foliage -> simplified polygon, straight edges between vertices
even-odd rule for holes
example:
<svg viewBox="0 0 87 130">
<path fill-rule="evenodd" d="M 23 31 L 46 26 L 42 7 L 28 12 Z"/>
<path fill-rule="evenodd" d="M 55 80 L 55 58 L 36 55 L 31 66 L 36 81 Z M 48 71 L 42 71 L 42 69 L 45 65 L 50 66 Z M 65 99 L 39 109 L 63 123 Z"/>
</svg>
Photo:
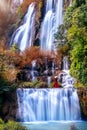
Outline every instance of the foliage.
<svg viewBox="0 0 87 130">
<path fill-rule="evenodd" d="M 56 42 L 55 43 L 56 47 L 58 51 L 58 55 L 61 54 L 61 56 L 59 57 L 61 57 L 68 54 L 69 49 L 69 45 L 68 44 L 66 34 L 67 36 L 67 30 L 65 25 L 63 24 L 61 25 L 60 25 L 56 34 L 55 35 Z"/>
<path fill-rule="evenodd" d="M 34 88 L 39 82 L 37 79 L 32 82 Z"/>
<path fill-rule="evenodd" d="M 4 122 L 1 118 L 0 120 L 0 130 L 27 130 L 26 127 L 22 126 L 21 124 L 14 121 L 8 121 L 8 123 L 4 123 Z"/>
<path fill-rule="evenodd" d="M 12 84 L 5 80 L 0 77 L 0 113 L 1 113 L 3 102 L 4 94 L 9 93 L 14 91 L 16 87 L 16 84 Z"/>
<path fill-rule="evenodd" d="M 15 52 L 12 50 L 13 51 L 9 50 L 6 50 L 2 48 L 0 48 L 0 73 L 3 78 L 11 82 L 14 81 L 15 81 L 17 72 L 18 72 L 17 68 L 15 68 L 15 64 L 16 66 L 20 60 L 19 61 L 19 56 L 17 52 Z"/>
<path fill-rule="evenodd" d="M 68 33 L 68 40 L 72 48 L 70 55 L 71 53 L 71 61 L 72 61 L 70 70 L 72 75 L 83 84 L 86 85 L 87 85 L 87 61 L 86 63 L 87 59 L 87 55 L 86 57 L 87 51 L 87 27 L 86 29 L 87 23 L 87 5 L 82 5 L 82 6 L 76 9 L 73 13 L 72 22 L 72 26 L 69 28 Z"/>
<path fill-rule="evenodd" d="M 26 12 L 29 5 L 33 2 L 35 2 L 37 5 L 40 1 L 41 3 L 41 0 L 24 0 L 21 6 L 23 12 L 25 13 Z"/>
<path fill-rule="evenodd" d="M 62 44 L 63 45 L 67 42 L 66 35 L 67 31 L 65 29 L 65 25 L 63 24 L 61 25 L 60 25 L 56 34 L 55 35 L 55 39 L 57 39 L 56 45 L 59 46 Z"/>
<path fill-rule="evenodd" d="M 66 52 L 68 51 L 70 56 L 69 55 L 71 63 L 70 70 L 71 75 L 76 78 L 77 82 L 79 82 L 79 84 L 84 84 L 81 86 L 87 86 L 87 1 L 83 0 L 74 0 L 72 6 L 67 9 L 65 13 L 64 20 L 64 25 L 62 25 L 60 26 L 58 31 L 56 35 L 57 40 L 58 44 L 58 50 L 62 51 L 61 52 L 61 53 L 68 54 L 66 53 L 63 52 L 66 50 Z M 63 40 L 65 41 L 64 46 L 63 44 Z M 63 49 L 65 48 L 65 50 Z"/>
<path fill-rule="evenodd" d="M 40 83 L 36 84 L 36 88 L 47 88 L 48 84 L 47 83 L 42 81 L 43 82 L 38 82 Z"/>
<path fill-rule="evenodd" d="M 70 45 L 72 50 L 70 52 L 71 60 L 71 64 L 70 71 L 73 77 L 74 76 L 81 84 L 86 85 L 87 85 L 87 61 L 86 63 L 87 59 L 87 55 L 86 57 L 87 53 L 87 27 L 86 29 L 87 25 L 87 3 L 86 5 L 82 5 L 79 7 L 74 9 L 72 13 L 71 24 L 71 25 L 68 29 L 68 34 L 67 36 L 68 42 Z"/>
<path fill-rule="evenodd" d="M 46 82 L 42 81 L 35 80 L 31 82 L 20 82 L 18 85 L 18 87 L 23 88 L 47 88 L 48 86 L 48 84 Z"/>
<path fill-rule="evenodd" d="M 32 82 L 22 82 L 18 84 L 18 87 L 21 88 L 33 88 L 34 87 Z"/>
<path fill-rule="evenodd" d="M 0 124 L 4 124 L 4 122 L 0 117 Z"/>
<path fill-rule="evenodd" d="M 65 13 L 64 17 L 64 21 L 65 29 L 68 29 L 72 24 L 72 22 L 73 12 L 75 8 L 74 6 L 70 6 L 72 7 L 68 7 Z"/>
<path fill-rule="evenodd" d="M 65 45 L 60 45 L 58 48 L 58 52 L 62 53 L 63 55 L 63 56 L 68 54 L 69 49 L 70 49 L 68 44 L 63 44 Z"/>
<path fill-rule="evenodd" d="M 44 52 L 40 51 L 39 47 L 33 47 L 26 49 L 21 55 L 21 60 L 19 66 L 22 67 L 29 65 L 33 64 L 32 63 L 32 61 L 37 60 L 38 63 L 43 63 L 44 61 L 43 62 L 44 57 L 50 58 L 51 57 L 51 53 L 48 52 Z"/>
<path fill-rule="evenodd" d="M 17 52 L 12 50 L 13 51 L 9 50 L 6 50 L 4 43 L 5 42 L 1 42 L 0 53 L 0 93 L 1 99 L 0 97 L 0 102 L 2 102 L 3 97 L 3 93 L 9 92 L 14 90 L 16 88 L 16 84 L 14 84 L 15 80 L 16 80 L 16 76 L 18 72 L 18 70 L 15 66 L 16 63 L 17 65 L 18 60 L 17 56 Z"/>
<path fill-rule="evenodd" d="M 86 0 L 76 0 L 75 5 L 77 7 L 81 6 L 82 4 L 86 4 Z"/>
<path fill-rule="evenodd" d="M 23 15 L 22 9 L 20 5 L 17 10 L 18 18 L 21 19 L 22 19 Z"/>
</svg>

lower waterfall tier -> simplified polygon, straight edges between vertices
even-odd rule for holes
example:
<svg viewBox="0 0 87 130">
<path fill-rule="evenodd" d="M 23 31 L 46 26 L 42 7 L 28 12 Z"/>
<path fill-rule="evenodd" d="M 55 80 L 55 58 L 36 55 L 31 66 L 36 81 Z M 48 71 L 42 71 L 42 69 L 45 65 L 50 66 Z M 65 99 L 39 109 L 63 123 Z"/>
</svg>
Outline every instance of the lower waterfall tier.
<svg viewBox="0 0 87 130">
<path fill-rule="evenodd" d="M 40 121 L 61 120 L 80 120 L 81 118 L 79 102 L 77 92 L 77 90 L 73 88 L 69 88 L 53 89 L 23 89 L 19 88 L 20 89 L 17 89 L 18 106 L 18 110 L 17 117 L 20 121 L 25 122 L 36 121 Z"/>
</svg>

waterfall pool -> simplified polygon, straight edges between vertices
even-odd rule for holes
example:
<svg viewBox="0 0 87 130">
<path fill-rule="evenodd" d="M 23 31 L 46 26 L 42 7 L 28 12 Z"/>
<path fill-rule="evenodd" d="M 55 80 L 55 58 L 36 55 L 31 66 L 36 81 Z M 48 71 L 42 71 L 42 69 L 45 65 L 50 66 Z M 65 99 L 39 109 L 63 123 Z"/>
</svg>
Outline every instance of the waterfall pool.
<svg viewBox="0 0 87 130">
<path fill-rule="evenodd" d="M 50 122 L 46 121 L 48 122 L 27 122 L 22 124 L 27 127 L 27 130 L 87 130 L 87 121 L 48 121 Z"/>
</svg>

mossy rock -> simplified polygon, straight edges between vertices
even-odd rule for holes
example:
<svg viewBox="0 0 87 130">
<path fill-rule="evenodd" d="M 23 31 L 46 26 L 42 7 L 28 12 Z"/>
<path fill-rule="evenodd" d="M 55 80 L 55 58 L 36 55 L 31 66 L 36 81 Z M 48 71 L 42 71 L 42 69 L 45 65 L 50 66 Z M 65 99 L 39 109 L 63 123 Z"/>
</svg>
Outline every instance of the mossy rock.
<svg viewBox="0 0 87 130">
<path fill-rule="evenodd" d="M 35 86 L 36 88 L 36 85 L 40 82 L 38 80 L 34 80 L 32 83 L 34 88 Z"/>
<path fill-rule="evenodd" d="M 48 88 L 48 84 L 45 82 L 39 82 L 36 86 L 36 88 Z"/>
<path fill-rule="evenodd" d="M 23 82 L 19 84 L 19 88 L 33 88 L 33 83 L 31 82 Z"/>
</svg>

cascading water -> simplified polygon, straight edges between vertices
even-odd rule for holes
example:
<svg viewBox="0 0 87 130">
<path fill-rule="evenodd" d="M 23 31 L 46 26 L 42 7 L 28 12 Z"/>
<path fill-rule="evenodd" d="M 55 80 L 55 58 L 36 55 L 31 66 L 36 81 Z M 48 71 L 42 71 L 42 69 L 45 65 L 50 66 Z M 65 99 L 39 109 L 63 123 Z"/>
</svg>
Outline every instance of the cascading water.
<svg viewBox="0 0 87 130">
<path fill-rule="evenodd" d="M 69 73 L 69 61 L 67 56 L 66 55 L 63 59 L 63 71 L 60 76 L 61 77 L 62 75 L 62 86 L 65 87 L 73 87 L 74 81 L 75 83 L 75 78 L 71 77 L 71 75 Z"/>
<path fill-rule="evenodd" d="M 70 82 L 69 83 L 69 79 L 67 83 L 66 84 L 67 79 L 68 78 L 64 77 L 64 74 L 67 69 L 68 72 L 69 67 L 67 64 L 67 58 L 64 59 L 64 61 L 63 86 L 66 87 L 68 83 L 69 84 L 71 88 L 52 89 L 26 89 L 22 88 L 17 89 L 18 109 L 17 118 L 21 121 L 25 122 L 36 121 L 44 121 L 57 120 L 55 121 L 62 120 L 77 120 L 81 119 L 79 103 L 77 92 L 77 90 L 73 88 Z M 46 51 L 47 50 L 51 51 L 54 47 L 53 43 L 54 41 L 54 33 L 55 33 L 57 28 L 62 22 L 62 12 L 63 0 L 47 0 L 46 7 L 46 12 L 45 17 L 42 24 L 41 33 L 41 49 Z M 34 21 L 35 14 L 34 7 L 34 3 L 29 6 L 28 12 L 25 17 L 23 25 L 19 27 L 13 35 L 11 42 L 11 44 L 14 42 L 18 44 L 18 45 L 22 51 L 27 47 L 31 46 L 32 41 L 32 37 Z M 48 79 L 48 85 L 50 82 L 50 76 Z M 54 72 L 54 63 L 53 65 L 53 74 Z M 34 67 L 33 63 L 32 66 L 33 67 Z M 65 86 L 64 84 L 65 82 Z"/>
<path fill-rule="evenodd" d="M 28 11 L 24 18 L 24 24 L 19 27 L 14 33 L 11 40 L 10 45 L 15 44 L 17 44 L 19 47 L 21 51 L 22 51 L 31 46 L 32 45 L 32 41 L 34 36 L 34 26 L 35 12 L 35 3 L 33 3 L 29 6 Z"/>
<path fill-rule="evenodd" d="M 41 41 L 40 46 L 42 50 L 49 51 L 55 50 L 54 41 L 54 35 L 56 32 L 59 25 L 62 24 L 63 20 L 63 10 L 62 12 L 63 8 L 63 0 L 47 0 L 46 3 L 46 11 L 44 19 L 42 23 L 41 30 L 41 35 L 40 39 Z"/>
<path fill-rule="evenodd" d="M 34 69 L 36 66 L 36 61 L 34 61 L 36 60 L 32 61 L 32 69 L 31 71 L 32 81 L 36 80 L 35 79 Z"/>
<path fill-rule="evenodd" d="M 72 4 L 72 0 L 70 0 L 70 7 Z"/>
<path fill-rule="evenodd" d="M 69 60 L 67 56 L 66 55 L 63 59 L 63 70 L 66 70 L 64 71 L 69 70 Z"/>
<path fill-rule="evenodd" d="M 81 117 L 80 113 L 79 102 L 77 94 L 77 90 L 72 88 L 66 89 L 33 89 L 23 89 L 19 88 L 18 90 L 17 88 L 18 105 L 18 112 L 17 117 L 19 117 L 19 120 L 24 122 L 39 121 L 50 121 L 57 120 L 55 121 L 62 120 L 79 120 Z"/>
</svg>

